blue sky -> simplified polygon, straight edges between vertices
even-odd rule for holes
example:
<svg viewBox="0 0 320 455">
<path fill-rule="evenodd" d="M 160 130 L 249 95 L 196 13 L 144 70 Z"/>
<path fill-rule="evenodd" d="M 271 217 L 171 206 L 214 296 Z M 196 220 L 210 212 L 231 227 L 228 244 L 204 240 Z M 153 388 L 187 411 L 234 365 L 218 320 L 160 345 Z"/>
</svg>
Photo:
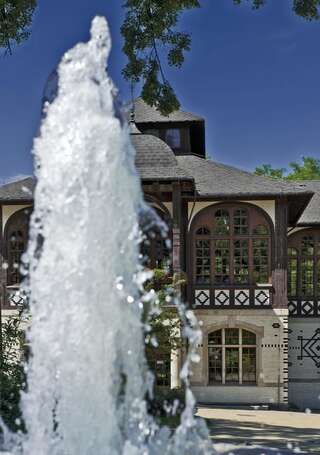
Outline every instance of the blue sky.
<svg viewBox="0 0 320 455">
<path fill-rule="evenodd" d="M 219 161 L 251 170 L 261 163 L 270 163 L 281 168 L 304 155 L 311 155 L 320 159 L 320 60 L 319 55 L 320 23 L 308 23 L 294 16 L 290 8 L 291 1 L 268 0 L 266 7 L 256 13 L 246 6 L 234 6 L 231 0 L 201 0 L 202 8 L 183 15 L 180 28 L 192 32 L 193 45 L 182 70 L 166 70 L 167 76 L 175 88 L 184 108 L 205 117 L 207 134 L 206 148 L 208 155 Z M 44 85 L 49 74 L 54 69 L 63 53 L 79 41 L 87 40 L 90 21 L 97 14 L 105 15 L 109 22 L 113 37 L 113 50 L 109 64 L 110 72 L 124 100 L 129 99 L 129 87 L 121 76 L 121 69 L 126 61 L 121 52 L 122 43 L 119 31 L 123 16 L 122 0 L 39 0 L 37 11 L 35 15 L 30 39 L 15 49 L 13 56 L 0 58 L 0 179 L 32 173 L 32 139 L 38 129 L 41 100 Z"/>
</svg>

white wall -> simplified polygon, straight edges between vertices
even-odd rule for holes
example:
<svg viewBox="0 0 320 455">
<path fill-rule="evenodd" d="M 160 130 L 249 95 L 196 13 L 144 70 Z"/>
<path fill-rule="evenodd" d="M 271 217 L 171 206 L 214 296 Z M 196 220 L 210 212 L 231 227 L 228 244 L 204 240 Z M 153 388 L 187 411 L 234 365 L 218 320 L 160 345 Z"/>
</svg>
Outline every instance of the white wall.
<svg viewBox="0 0 320 455">
<path fill-rule="evenodd" d="M 320 409 L 320 318 L 289 318 L 289 403 L 302 408 Z M 314 359 L 310 358 L 313 354 Z"/>
<path fill-rule="evenodd" d="M 252 309 L 204 310 L 194 310 L 200 323 L 203 336 L 202 344 L 198 348 L 200 362 L 192 364 L 192 371 L 191 382 L 192 388 L 196 393 L 198 401 L 234 403 L 246 402 L 251 403 L 268 403 L 272 402 L 277 403 L 285 403 L 287 399 L 287 393 L 284 389 L 284 383 L 287 379 L 287 357 L 286 353 L 287 341 L 287 323 L 288 311 L 283 309 L 256 310 Z M 208 333 L 223 327 L 234 327 L 247 329 L 255 332 L 257 337 L 257 385 L 253 386 L 240 385 L 236 386 L 227 385 L 208 386 Z M 273 327 L 273 323 L 280 326 Z"/>
<path fill-rule="evenodd" d="M 242 386 L 210 386 L 206 387 L 196 386 L 191 387 L 192 390 L 198 403 L 217 404 L 215 403 L 244 404 L 276 404 L 277 402 L 278 391 L 276 387 Z"/>
</svg>

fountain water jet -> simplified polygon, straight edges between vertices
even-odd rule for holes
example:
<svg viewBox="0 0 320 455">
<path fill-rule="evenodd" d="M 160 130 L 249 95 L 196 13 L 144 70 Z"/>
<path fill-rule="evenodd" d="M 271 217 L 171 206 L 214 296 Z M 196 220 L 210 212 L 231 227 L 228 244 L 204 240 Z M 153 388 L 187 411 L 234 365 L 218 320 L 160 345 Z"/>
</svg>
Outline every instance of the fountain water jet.
<svg viewBox="0 0 320 455">
<path fill-rule="evenodd" d="M 15 440 L 9 449 L 14 453 L 50 455 L 155 454 L 204 454 L 209 452 L 205 429 L 199 430 L 193 415 L 191 391 L 187 391 L 187 406 L 178 429 L 172 436 L 167 428 L 159 429 L 146 410 L 145 396 L 147 389 L 143 325 L 141 321 L 139 246 L 138 212 L 144 204 L 139 179 L 134 166 L 134 151 L 130 143 L 128 129 L 115 114 L 113 85 L 104 69 L 111 45 L 109 32 L 105 19 L 97 17 L 92 24 L 90 42 L 76 46 L 64 55 L 58 69 L 58 96 L 48 107 L 39 136 L 34 143 L 37 183 L 29 249 L 27 255 L 32 323 L 29 335 L 33 355 L 28 367 L 28 392 L 22 395 L 22 410 L 28 433 Z M 199 334 L 190 331 L 195 343 Z"/>
</svg>

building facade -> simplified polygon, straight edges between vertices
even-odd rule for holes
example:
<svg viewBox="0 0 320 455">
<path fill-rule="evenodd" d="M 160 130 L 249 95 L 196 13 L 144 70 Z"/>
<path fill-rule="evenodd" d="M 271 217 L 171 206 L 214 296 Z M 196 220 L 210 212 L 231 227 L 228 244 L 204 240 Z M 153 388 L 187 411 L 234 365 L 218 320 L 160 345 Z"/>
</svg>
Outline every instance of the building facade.
<svg viewBox="0 0 320 455">
<path fill-rule="evenodd" d="M 200 321 L 203 334 L 202 344 L 198 346 L 200 362 L 193 365 L 191 380 L 192 389 L 198 401 L 208 403 L 259 403 L 320 409 L 320 181 L 304 182 L 286 182 L 257 176 L 242 170 L 207 160 L 205 152 L 205 121 L 194 114 L 178 111 L 165 118 L 138 98 L 134 104 L 135 119 L 131 123 L 131 138 L 136 150 L 136 163 L 146 200 L 168 224 L 172 247 L 170 251 L 157 237 L 150 244 L 150 262 L 153 267 L 161 267 L 170 258 L 172 273 L 185 272 L 187 280 L 183 290 L 183 296 Z M 6 266 L 1 268 L 2 298 L 2 314 L 11 314 L 24 297 L 19 294 L 19 261 L 27 243 L 29 214 L 32 208 L 34 181 L 30 178 L 0 186 L 1 262 Z M 171 356 L 171 387 L 179 386 L 179 369 L 183 355 L 175 351 Z"/>
</svg>

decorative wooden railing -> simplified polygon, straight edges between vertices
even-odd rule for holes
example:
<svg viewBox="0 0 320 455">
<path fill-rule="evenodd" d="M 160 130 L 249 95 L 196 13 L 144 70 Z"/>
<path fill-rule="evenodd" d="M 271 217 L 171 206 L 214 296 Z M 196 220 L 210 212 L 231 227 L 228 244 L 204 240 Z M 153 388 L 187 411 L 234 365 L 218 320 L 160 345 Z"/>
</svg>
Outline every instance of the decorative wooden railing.
<svg viewBox="0 0 320 455">
<path fill-rule="evenodd" d="M 273 296 L 274 290 L 272 286 L 267 284 L 268 285 L 250 286 L 236 286 L 214 287 L 198 285 L 194 286 L 192 292 L 193 294 L 194 308 L 199 308 L 208 309 L 213 308 L 218 309 L 239 308 L 243 309 L 250 308 L 255 308 L 255 309 L 272 307 L 273 303 Z"/>
<path fill-rule="evenodd" d="M 288 302 L 289 316 L 297 318 L 300 317 L 306 318 L 319 317 L 320 319 L 320 300 L 313 298 L 307 299 L 309 298 L 291 298 Z"/>
<path fill-rule="evenodd" d="M 26 303 L 27 298 L 24 292 L 21 290 L 19 285 L 15 285 L 11 286 L 1 285 L 1 309 L 6 310 L 10 310 L 19 309 L 23 307 Z"/>
</svg>

